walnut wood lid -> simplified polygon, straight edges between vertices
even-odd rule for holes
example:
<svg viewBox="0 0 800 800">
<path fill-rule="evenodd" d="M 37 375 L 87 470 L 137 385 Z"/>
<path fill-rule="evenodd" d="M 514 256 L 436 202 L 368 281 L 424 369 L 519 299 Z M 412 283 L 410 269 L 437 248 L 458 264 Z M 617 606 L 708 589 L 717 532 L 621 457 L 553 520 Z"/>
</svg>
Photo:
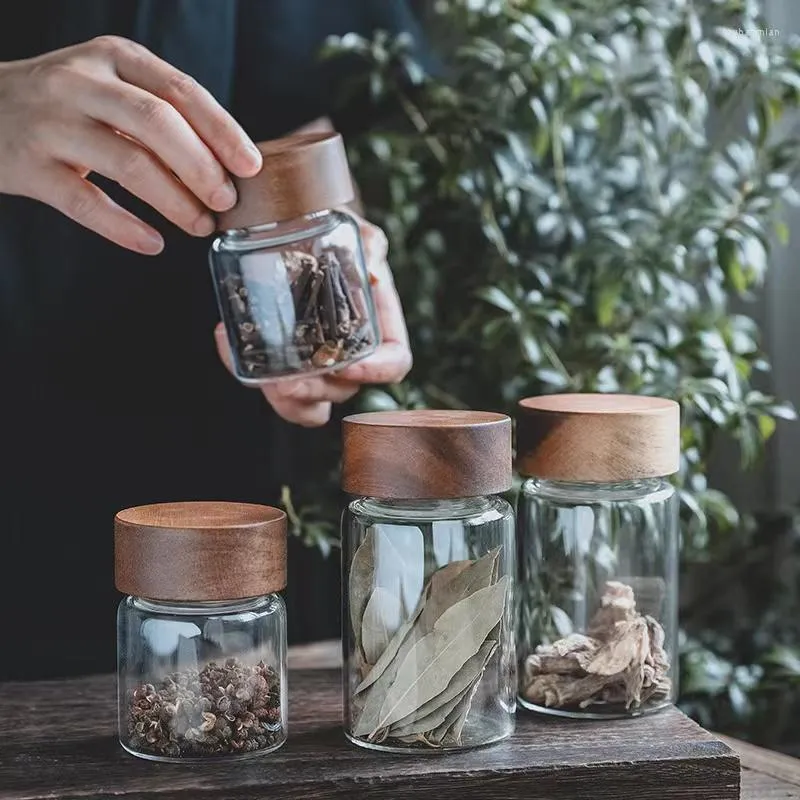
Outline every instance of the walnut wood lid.
<svg viewBox="0 0 800 800">
<path fill-rule="evenodd" d="M 218 229 L 229 230 L 291 220 L 312 213 L 335 208 L 351 202 L 355 195 L 343 140 L 339 134 L 327 132 L 300 134 L 256 144 L 263 157 L 263 167 L 256 176 L 244 179 L 233 176 L 238 196 L 237 203 L 233 208 L 218 215 Z"/>
<path fill-rule="evenodd" d="M 612 482 L 670 475 L 678 471 L 680 455 L 680 411 L 678 403 L 667 399 L 616 394 L 587 394 L 554 395 L 526 398 L 519 402 L 517 425 L 517 469 L 525 476 L 556 480 L 582 482 Z"/>
<path fill-rule="evenodd" d="M 120 592 L 156 600 L 187 601 L 219 601 L 261 596 L 282 590 L 286 585 L 286 514 L 279 509 L 255 504 L 215 502 L 183 502 L 140 506 L 120 511 L 115 518 L 115 583 Z"/>
<path fill-rule="evenodd" d="M 350 494 L 386 499 L 445 499 L 502 493 L 512 487 L 512 430 L 510 418 L 502 414 L 475 411 L 410 410 L 367 413 L 348 416 L 343 421 L 343 446 L 342 488 Z"/>
</svg>

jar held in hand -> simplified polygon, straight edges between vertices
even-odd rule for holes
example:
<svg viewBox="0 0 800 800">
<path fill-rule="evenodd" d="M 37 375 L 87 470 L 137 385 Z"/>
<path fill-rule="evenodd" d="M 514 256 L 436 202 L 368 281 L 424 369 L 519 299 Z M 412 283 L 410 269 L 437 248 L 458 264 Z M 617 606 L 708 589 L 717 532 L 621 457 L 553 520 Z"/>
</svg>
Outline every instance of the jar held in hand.
<svg viewBox="0 0 800 800">
<path fill-rule="evenodd" d="M 233 369 L 240 381 L 253 386 L 284 378 L 335 371 L 375 352 L 380 339 L 358 225 L 349 215 L 336 210 L 353 200 L 354 192 L 342 138 L 336 133 L 301 134 L 258 144 L 263 158 L 262 170 L 254 178 L 236 179 L 238 198 L 236 206 L 219 215 L 220 234 L 211 245 L 210 262 L 220 311 L 232 352 Z"/>
<path fill-rule="evenodd" d="M 203 502 L 162 504 L 132 508 L 118 513 L 115 520 L 116 587 L 128 595 L 120 604 L 118 615 L 118 688 L 120 744 L 130 753 L 149 760 L 174 761 L 254 756 L 274 751 L 285 742 L 287 734 L 286 645 L 286 611 L 278 592 L 286 586 L 286 516 L 281 510 L 259 505 Z"/>
<path fill-rule="evenodd" d="M 521 703 L 532 710 L 565 716 L 586 717 L 632 716 L 659 709 L 674 702 L 677 647 L 678 502 L 676 492 L 666 477 L 679 470 L 679 404 L 659 398 L 618 395 L 579 394 L 528 398 L 520 402 L 517 423 L 517 466 L 526 480 L 519 495 L 517 517 L 521 555 L 518 609 L 519 690 Z"/>
</svg>

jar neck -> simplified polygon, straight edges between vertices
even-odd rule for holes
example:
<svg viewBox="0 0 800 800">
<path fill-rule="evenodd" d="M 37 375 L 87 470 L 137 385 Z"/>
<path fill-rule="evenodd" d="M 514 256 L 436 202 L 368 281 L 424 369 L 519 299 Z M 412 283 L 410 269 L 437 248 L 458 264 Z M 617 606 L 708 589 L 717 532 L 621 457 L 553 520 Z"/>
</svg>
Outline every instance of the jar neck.
<svg viewBox="0 0 800 800">
<path fill-rule="evenodd" d="M 223 231 L 220 235 L 226 246 L 232 247 L 268 238 L 272 244 L 277 239 L 279 245 L 282 240 L 293 241 L 298 235 L 311 236 L 317 235 L 329 228 L 335 223 L 335 212 L 331 210 L 322 210 L 286 221 L 268 223 L 237 229 L 230 229 Z"/>
<path fill-rule="evenodd" d="M 135 596 L 131 600 L 137 608 L 154 613 L 196 615 L 214 615 L 245 612 L 255 610 L 268 603 L 270 596 L 262 596 L 240 599 L 216 601 L 171 601 L 157 600 Z"/>
<path fill-rule="evenodd" d="M 451 519 L 473 515 L 487 510 L 492 507 L 493 498 L 488 496 L 442 499 L 383 499 L 364 497 L 360 499 L 365 511 L 389 517 L 407 518 L 411 516 Z"/>
<path fill-rule="evenodd" d="M 672 493 L 674 489 L 667 478 L 661 477 L 636 479 L 632 480 L 611 482 L 588 482 L 553 480 L 529 477 L 523 485 L 523 491 L 549 495 L 554 497 L 585 498 L 595 498 L 599 495 L 617 498 L 632 498 L 650 495 L 659 492 Z"/>
</svg>

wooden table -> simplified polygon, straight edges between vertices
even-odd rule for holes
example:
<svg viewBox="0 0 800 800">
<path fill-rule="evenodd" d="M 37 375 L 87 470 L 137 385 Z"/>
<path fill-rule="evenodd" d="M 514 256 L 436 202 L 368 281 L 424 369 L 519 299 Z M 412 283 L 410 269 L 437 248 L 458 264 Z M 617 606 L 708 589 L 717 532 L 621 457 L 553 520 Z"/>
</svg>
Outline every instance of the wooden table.
<svg viewBox="0 0 800 800">
<path fill-rule="evenodd" d="M 409 798 L 426 797 L 493 800 L 522 797 L 543 800 L 660 800 L 665 796 L 701 800 L 735 797 L 739 775 L 736 759 L 725 744 L 741 756 L 741 797 L 745 800 L 800 800 L 800 761 L 706 733 L 676 711 L 666 711 L 647 720 L 627 720 L 611 723 L 580 723 L 544 720 L 522 713 L 514 740 L 493 747 L 445 756 L 397 757 L 369 753 L 346 743 L 337 727 L 338 683 L 334 670 L 339 666 L 338 643 L 323 643 L 294 649 L 290 657 L 292 699 L 289 743 L 275 754 L 247 762 L 195 766 L 151 764 L 125 755 L 115 740 L 114 680 L 111 675 L 31 684 L 0 684 L 0 800 L 100 800 L 145 798 L 155 800 L 248 800 L 282 798 Z M 718 789 L 706 790 L 703 783 L 713 772 Z M 668 734 L 671 744 L 664 750 L 660 741 Z M 646 759 L 655 758 L 651 770 Z"/>
</svg>

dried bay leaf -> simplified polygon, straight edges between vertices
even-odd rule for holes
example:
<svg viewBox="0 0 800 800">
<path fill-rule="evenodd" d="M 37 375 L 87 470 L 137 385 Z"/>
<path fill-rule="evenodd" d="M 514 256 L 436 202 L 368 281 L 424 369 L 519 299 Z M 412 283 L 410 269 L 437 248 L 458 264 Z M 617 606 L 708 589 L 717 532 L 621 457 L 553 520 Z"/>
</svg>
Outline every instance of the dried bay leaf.
<svg viewBox="0 0 800 800">
<path fill-rule="evenodd" d="M 457 561 L 448 563 L 444 566 L 436 570 L 431 576 L 428 587 L 428 594 L 438 594 L 442 589 L 444 585 L 473 565 L 474 561 L 469 560 Z"/>
<path fill-rule="evenodd" d="M 393 680 L 399 665 L 417 641 L 432 630 L 436 621 L 446 609 L 478 588 L 484 588 L 489 583 L 501 548 L 495 548 L 479 560 L 452 562 L 437 570 L 432 574 L 412 616 L 401 626 L 368 675 L 356 688 L 356 694 L 363 692 L 381 678 L 385 676 L 383 684 L 387 687 Z M 428 608 L 432 600 L 436 605 L 425 612 L 425 616 L 418 627 L 413 626 L 422 611 Z M 387 674 L 387 668 L 396 656 L 398 661 Z"/>
<path fill-rule="evenodd" d="M 380 586 L 375 588 L 368 602 L 363 615 L 361 630 L 361 645 L 367 662 L 374 665 L 386 649 L 401 623 L 401 598 L 398 592 L 393 592 Z"/>
<path fill-rule="evenodd" d="M 451 744 L 458 745 L 462 743 L 463 729 L 471 709 L 473 700 L 478 688 L 481 676 L 479 676 L 441 725 L 432 735 L 432 740 L 440 744 Z"/>
<path fill-rule="evenodd" d="M 422 734 L 413 734 L 413 735 L 398 737 L 392 737 L 405 744 L 423 744 L 429 747 L 436 747 L 439 746 L 430 741 Z"/>
<path fill-rule="evenodd" d="M 450 699 L 427 715 L 414 719 L 415 715 L 411 715 L 411 721 L 402 725 L 395 723 L 391 726 L 389 736 L 398 738 L 411 735 L 420 734 L 435 730 L 445 720 L 448 715 L 461 701 L 465 692 L 472 688 L 469 684 L 467 688 L 458 695 Z"/>
<path fill-rule="evenodd" d="M 423 705 L 412 714 L 394 724 L 390 732 L 391 736 L 433 731 L 443 723 L 451 711 L 463 700 L 465 695 L 471 693 L 476 683 L 481 677 L 489 660 L 497 649 L 497 641 L 487 640 L 476 654 L 470 658 L 456 674 L 443 692 Z"/>
<path fill-rule="evenodd" d="M 495 567 L 501 548 L 497 547 L 482 557 L 462 568 L 463 562 L 455 562 L 440 569 L 431 576 L 430 585 L 430 596 L 420 617 L 419 624 L 420 632 L 425 635 L 431 632 L 442 614 L 457 603 L 479 590 L 484 589 L 491 585 Z"/>
<path fill-rule="evenodd" d="M 381 678 L 392 664 L 398 652 L 415 623 L 424 606 L 425 600 L 424 592 L 413 613 L 398 629 L 372 668 L 355 690 L 356 694 L 363 692 Z M 389 680 L 393 680 L 398 665 L 394 663 L 394 669 Z"/>
<path fill-rule="evenodd" d="M 350 619 L 357 650 L 361 648 L 361 637 L 362 621 L 367 604 L 373 588 L 374 574 L 374 535 L 370 529 L 354 555 L 350 566 L 349 579 L 349 605 Z"/>
<path fill-rule="evenodd" d="M 464 694 L 481 675 L 489 659 L 497 647 L 497 642 L 490 639 L 484 642 L 477 653 L 469 659 L 455 675 L 444 691 L 423 705 L 409 716 L 400 720 L 394 725 L 398 728 L 408 726 L 429 716 L 441 708 L 449 704 L 452 699 L 460 700 Z M 418 728 L 420 731 L 431 730 L 439 725 L 446 715 L 445 713 L 440 721 L 427 727 Z M 448 710 L 456 704 L 452 704 Z"/>
<path fill-rule="evenodd" d="M 477 653 L 489 634 L 500 621 L 504 613 L 510 584 L 509 576 L 505 576 L 494 585 L 477 591 L 444 611 L 435 624 L 432 632 L 422 637 L 413 647 L 400 666 L 394 681 L 387 691 L 377 721 L 360 717 L 355 735 L 370 734 L 408 715 L 443 691 L 468 659 Z"/>
</svg>

